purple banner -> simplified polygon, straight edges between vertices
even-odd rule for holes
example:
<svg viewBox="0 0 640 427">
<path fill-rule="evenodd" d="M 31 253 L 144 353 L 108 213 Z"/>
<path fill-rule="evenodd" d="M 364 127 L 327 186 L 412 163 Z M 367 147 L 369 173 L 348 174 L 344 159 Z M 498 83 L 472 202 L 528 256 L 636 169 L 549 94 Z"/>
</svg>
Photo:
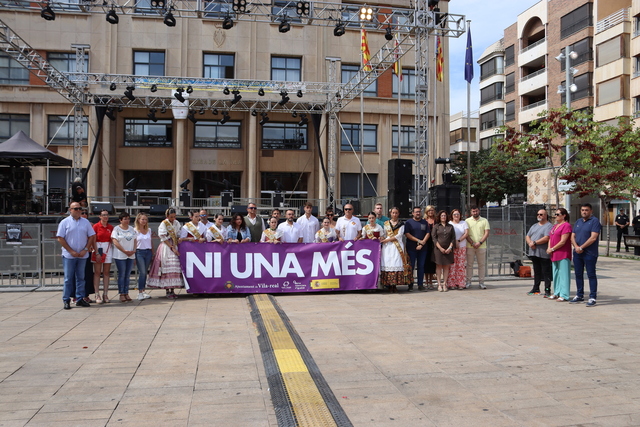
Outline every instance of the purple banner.
<svg viewBox="0 0 640 427">
<path fill-rule="evenodd" d="M 372 240 L 339 242 L 310 244 L 279 244 L 257 243 L 229 244 L 182 242 L 179 246 L 181 264 L 188 293 L 276 293 L 376 289 L 380 265 L 380 243 Z"/>
</svg>

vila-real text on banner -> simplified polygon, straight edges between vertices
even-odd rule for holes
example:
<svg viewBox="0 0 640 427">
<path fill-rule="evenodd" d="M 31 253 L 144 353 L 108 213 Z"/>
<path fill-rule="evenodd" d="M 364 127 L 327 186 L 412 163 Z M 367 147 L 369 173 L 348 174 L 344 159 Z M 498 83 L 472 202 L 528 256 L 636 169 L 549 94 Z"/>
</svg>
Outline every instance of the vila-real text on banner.
<svg viewBox="0 0 640 427">
<path fill-rule="evenodd" d="M 372 240 L 362 240 L 312 244 L 275 244 L 257 243 L 229 244 L 182 242 L 179 247 L 181 265 L 187 287 L 188 293 L 272 293 L 376 289 L 380 265 L 380 243 Z"/>
</svg>

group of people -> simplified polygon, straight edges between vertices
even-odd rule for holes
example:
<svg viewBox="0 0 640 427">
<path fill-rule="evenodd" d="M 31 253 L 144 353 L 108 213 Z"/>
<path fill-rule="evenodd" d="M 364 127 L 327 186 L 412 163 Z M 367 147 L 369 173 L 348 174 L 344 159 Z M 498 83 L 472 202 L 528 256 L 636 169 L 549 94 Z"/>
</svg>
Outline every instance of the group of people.
<svg viewBox="0 0 640 427">
<path fill-rule="evenodd" d="M 99 221 L 94 224 L 89 223 L 87 210 L 78 201 L 70 204 L 70 215 L 59 223 L 56 235 L 62 247 L 62 256 L 64 276 L 63 297 L 63 309 L 70 309 L 73 301 L 77 307 L 89 307 L 92 302 L 99 304 L 109 303 L 109 285 L 111 264 L 115 261 L 117 269 L 117 276 L 119 299 L 122 304 L 133 300 L 129 297 L 130 276 L 135 259 L 139 273 L 137 300 L 152 298 L 145 292 L 146 276 L 152 256 L 152 234 L 148 226 L 148 216 L 143 213 L 138 214 L 135 220 L 135 227 L 130 225 L 130 215 L 124 212 L 119 215 L 119 225 L 114 227 L 109 222 L 109 212 L 105 210 L 101 211 Z M 100 290 L 101 276 L 103 285 L 102 294 Z M 95 300 L 90 299 L 91 294 L 95 294 Z"/>
<path fill-rule="evenodd" d="M 585 301 L 584 292 L 584 272 L 586 268 L 590 290 L 586 306 L 596 306 L 597 292 L 596 264 L 598 259 L 598 242 L 602 226 L 599 220 L 593 215 L 592 206 L 588 203 L 584 203 L 580 209 L 581 217 L 571 226 L 569 213 L 565 208 L 559 208 L 555 210 L 555 224 L 550 223 L 546 209 L 540 209 L 537 213 L 538 222 L 531 227 L 526 236 L 526 242 L 529 248 L 528 255 L 533 264 L 534 272 L 534 285 L 528 295 L 541 295 L 540 286 L 544 280 L 544 297 L 556 301 L 569 301 L 573 303 L 580 303 Z M 575 273 L 576 291 L 574 298 L 570 299 L 571 263 L 572 259 Z M 550 287 L 553 280 L 553 293 Z"/>
</svg>

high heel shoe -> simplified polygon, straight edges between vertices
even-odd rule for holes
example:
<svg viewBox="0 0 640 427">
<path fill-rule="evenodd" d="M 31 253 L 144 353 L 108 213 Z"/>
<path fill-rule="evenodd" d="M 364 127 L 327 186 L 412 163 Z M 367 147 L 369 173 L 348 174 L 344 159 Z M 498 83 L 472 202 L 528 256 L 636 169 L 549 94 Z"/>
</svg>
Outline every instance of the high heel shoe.
<svg viewBox="0 0 640 427">
<path fill-rule="evenodd" d="M 103 304 L 103 301 L 99 293 L 96 293 L 96 304 Z"/>
<path fill-rule="evenodd" d="M 106 292 L 104 293 L 103 294 L 102 299 L 104 303 L 110 303 L 110 300 Z"/>
<path fill-rule="evenodd" d="M 443 292 L 443 289 L 441 285 L 439 283 L 438 287 L 438 291 L 440 292 Z"/>
</svg>

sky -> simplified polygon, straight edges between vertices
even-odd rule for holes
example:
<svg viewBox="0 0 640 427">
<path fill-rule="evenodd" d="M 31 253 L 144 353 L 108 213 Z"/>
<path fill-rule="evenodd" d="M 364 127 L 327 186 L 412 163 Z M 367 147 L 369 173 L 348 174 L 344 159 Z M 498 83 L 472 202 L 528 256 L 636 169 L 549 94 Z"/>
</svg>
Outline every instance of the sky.
<svg viewBox="0 0 640 427">
<path fill-rule="evenodd" d="M 474 78 L 471 84 L 471 112 L 477 112 L 479 108 L 479 80 L 480 72 L 477 60 L 487 47 L 503 38 L 505 28 L 516 22 L 517 16 L 533 5 L 543 0 L 495 0 L 491 1 L 471 0 L 449 0 L 449 13 L 461 15 L 465 15 L 467 20 L 471 20 L 470 26 L 471 30 L 474 62 Z M 458 38 L 450 37 L 449 54 L 450 90 L 450 115 L 463 111 L 467 112 L 467 84 L 464 78 L 465 50 L 466 51 L 467 33 Z"/>
</svg>

